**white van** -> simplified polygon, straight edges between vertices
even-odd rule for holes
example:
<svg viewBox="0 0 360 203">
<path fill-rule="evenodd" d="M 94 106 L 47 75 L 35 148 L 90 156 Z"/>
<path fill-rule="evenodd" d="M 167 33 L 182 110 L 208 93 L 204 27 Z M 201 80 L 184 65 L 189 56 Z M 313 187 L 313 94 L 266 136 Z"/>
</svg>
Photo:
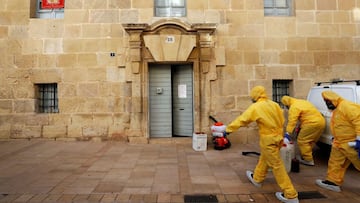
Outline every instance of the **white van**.
<svg viewBox="0 0 360 203">
<path fill-rule="evenodd" d="M 332 136 L 329 123 L 330 123 L 331 113 L 327 108 L 321 94 L 323 91 L 330 90 L 335 92 L 345 99 L 360 104 L 360 80 L 335 80 L 330 82 L 318 82 L 316 86 L 312 87 L 308 93 L 307 100 L 314 104 L 315 106 L 326 119 L 326 127 L 324 131 L 319 140 L 319 146 L 325 144 L 330 146 L 332 143 L 333 136 Z"/>
</svg>

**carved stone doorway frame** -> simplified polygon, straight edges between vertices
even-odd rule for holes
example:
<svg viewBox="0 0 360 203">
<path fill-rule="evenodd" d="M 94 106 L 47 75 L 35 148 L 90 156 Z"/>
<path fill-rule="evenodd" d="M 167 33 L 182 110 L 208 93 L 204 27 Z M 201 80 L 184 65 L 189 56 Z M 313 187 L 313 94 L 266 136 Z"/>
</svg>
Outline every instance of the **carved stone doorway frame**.
<svg viewBox="0 0 360 203">
<path fill-rule="evenodd" d="M 129 40 L 128 59 L 126 65 L 126 81 L 131 84 L 131 95 L 129 99 L 131 100 L 130 117 L 130 125 L 128 133 L 130 142 L 148 142 L 150 137 L 149 132 L 149 115 L 148 106 L 149 100 L 148 87 L 149 83 L 148 78 L 148 63 L 171 64 L 182 64 L 180 63 L 192 64 L 193 68 L 194 98 L 194 131 L 208 131 L 209 122 L 208 116 L 210 111 L 211 97 L 210 81 L 217 79 L 214 40 L 214 32 L 216 28 L 216 24 L 191 24 L 175 19 L 164 19 L 150 25 L 146 24 L 122 24 L 128 35 Z"/>
</svg>

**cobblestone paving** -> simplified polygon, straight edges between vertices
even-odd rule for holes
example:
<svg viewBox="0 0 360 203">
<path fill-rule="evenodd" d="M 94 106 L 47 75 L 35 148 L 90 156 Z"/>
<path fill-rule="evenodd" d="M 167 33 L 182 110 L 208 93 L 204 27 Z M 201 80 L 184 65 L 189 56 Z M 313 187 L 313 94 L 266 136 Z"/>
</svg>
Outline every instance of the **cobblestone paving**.
<svg viewBox="0 0 360 203">
<path fill-rule="evenodd" d="M 199 152 L 192 150 L 190 142 L 178 143 L 132 144 L 113 142 L 75 142 L 40 140 L 13 140 L 0 142 L 0 202 L 129 202 L 180 203 L 184 202 L 184 195 L 215 195 L 219 202 L 278 202 L 274 195 L 279 189 L 270 171 L 262 188 L 256 188 L 246 178 L 245 171 L 255 167 L 257 160 L 257 156 L 242 156 L 241 151 L 258 151 L 258 145 L 233 144 L 230 149 L 219 151 L 213 150 L 209 145 L 207 151 Z M 351 166 L 347 171 L 345 182 L 340 193 L 324 190 L 315 185 L 315 179 L 324 178 L 326 174 L 327 155 L 319 150 L 314 151 L 316 166 L 312 167 L 300 165 L 300 173 L 289 173 L 296 189 L 300 192 L 312 191 L 321 193 L 326 198 L 318 199 L 303 199 L 299 202 L 360 202 L 360 173 Z"/>
</svg>

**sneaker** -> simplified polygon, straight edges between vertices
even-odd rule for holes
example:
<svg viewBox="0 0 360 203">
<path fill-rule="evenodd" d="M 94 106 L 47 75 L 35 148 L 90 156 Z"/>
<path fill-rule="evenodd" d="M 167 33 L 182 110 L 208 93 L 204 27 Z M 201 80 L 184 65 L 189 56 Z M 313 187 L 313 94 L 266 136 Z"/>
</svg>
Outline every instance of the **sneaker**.
<svg viewBox="0 0 360 203">
<path fill-rule="evenodd" d="M 276 192 L 275 195 L 279 201 L 280 200 L 281 202 L 288 203 L 297 203 L 299 202 L 298 198 L 293 198 L 291 199 L 285 198 L 282 192 Z"/>
<path fill-rule="evenodd" d="M 316 184 L 321 187 L 325 189 L 331 190 L 337 192 L 341 192 L 340 186 L 339 186 L 332 182 L 327 180 L 322 180 L 318 179 L 317 181 L 316 179 Z"/>
<path fill-rule="evenodd" d="M 304 160 L 301 156 L 298 156 L 297 158 L 301 164 L 309 166 L 315 166 L 313 159 L 312 161 L 308 161 Z"/>
<path fill-rule="evenodd" d="M 246 175 L 249 180 L 253 185 L 257 187 L 261 187 L 262 185 L 262 184 L 255 181 L 254 182 L 253 176 L 253 172 L 248 170 L 247 172 L 246 170 Z"/>
</svg>

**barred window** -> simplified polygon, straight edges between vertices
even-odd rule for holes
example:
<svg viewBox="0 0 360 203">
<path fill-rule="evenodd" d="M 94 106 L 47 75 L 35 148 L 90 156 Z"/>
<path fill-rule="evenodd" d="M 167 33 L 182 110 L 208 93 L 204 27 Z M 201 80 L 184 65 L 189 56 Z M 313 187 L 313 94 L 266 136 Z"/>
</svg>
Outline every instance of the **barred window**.
<svg viewBox="0 0 360 203">
<path fill-rule="evenodd" d="M 37 103 L 38 108 L 37 108 L 39 113 L 59 113 L 58 102 L 57 84 L 56 83 L 53 83 L 49 84 L 38 84 L 36 85 L 37 93 Z"/>
<path fill-rule="evenodd" d="M 264 15 L 267 16 L 289 16 L 293 15 L 293 8 L 292 3 L 293 5 L 293 0 L 264 0 Z"/>
<path fill-rule="evenodd" d="M 272 91 L 273 89 L 273 101 L 278 102 L 281 107 L 285 107 L 284 106 L 281 102 L 281 98 L 286 95 L 290 95 L 290 86 L 291 80 L 273 80 Z"/>
<path fill-rule="evenodd" d="M 156 17 L 182 17 L 186 16 L 186 0 L 155 0 L 154 3 L 155 7 L 155 11 L 154 12 Z"/>
</svg>

